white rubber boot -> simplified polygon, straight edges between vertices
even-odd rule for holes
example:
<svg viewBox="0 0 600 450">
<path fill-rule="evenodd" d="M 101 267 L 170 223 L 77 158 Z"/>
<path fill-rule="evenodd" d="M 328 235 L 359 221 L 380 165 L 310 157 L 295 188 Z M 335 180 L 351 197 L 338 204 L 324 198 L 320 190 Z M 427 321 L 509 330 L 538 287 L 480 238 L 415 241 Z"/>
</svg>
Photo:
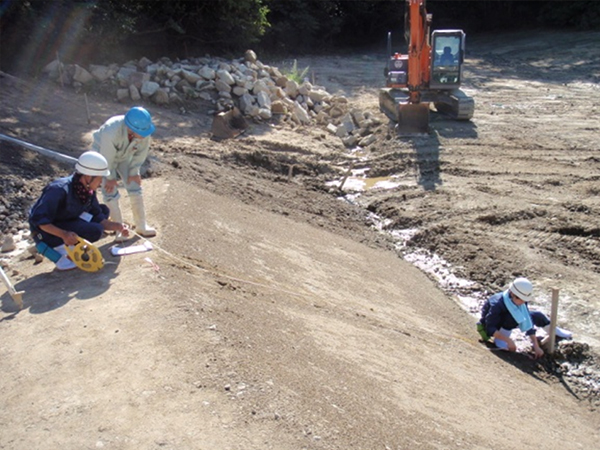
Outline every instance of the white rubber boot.
<svg viewBox="0 0 600 450">
<path fill-rule="evenodd" d="M 61 255 L 59 260 L 55 262 L 56 269 L 60 271 L 66 271 L 74 269 L 77 267 L 73 261 L 71 261 L 68 255 L 64 244 L 53 248 Z"/>
<path fill-rule="evenodd" d="M 122 223 L 122 215 L 118 200 L 116 199 L 112 199 L 114 200 L 107 201 L 106 204 L 109 209 L 110 213 L 110 220 L 115 222 L 119 222 Z"/>
<path fill-rule="evenodd" d="M 123 223 L 122 215 L 118 199 L 112 199 L 114 200 L 107 201 L 106 204 L 109 209 L 110 213 L 110 221 L 116 222 Z M 125 237 L 118 231 L 115 236 L 115 242 L 123 242 L 129 239 L 129 237 Z"/>
<path fill-rule="evenodd" d="M 144 206 L 143 197 L 139 195 L 135 196 L 130 196 L 131 205 L 136 229 L 135 230 L 136 233 L 144 237 L 151 237 L 156 236 L 156 230 L 149 226 L 146 222 L 145 210 Z"/>
<path fill-rule="evenodd" d="M 568 331 L 557 326 L 555 328 L 555 335 L 560 338 L 567 340 L 571 340 L 572 338 L 572 332 Z M 550 325 L 546 325 L 548 326 L 543 327 L 544 331 L 549 334 L 550 332 Z"/>
</svg>

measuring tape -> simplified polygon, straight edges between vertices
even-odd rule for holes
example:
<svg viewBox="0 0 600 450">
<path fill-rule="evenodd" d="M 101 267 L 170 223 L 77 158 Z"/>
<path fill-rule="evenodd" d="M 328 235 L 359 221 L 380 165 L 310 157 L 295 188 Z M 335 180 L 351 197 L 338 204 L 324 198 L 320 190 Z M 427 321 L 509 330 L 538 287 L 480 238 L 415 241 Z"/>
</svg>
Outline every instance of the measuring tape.
<svg viewBox="0 0 600 450">
<path fill-rule="evenodd" d="M 76 266 L 85 271 L 90 272 L 96 272 L 103 268 L 104 264 L 104 260 L 101 253 L 98 248 L 86 240 L 81 238 L 75 246 L 65 246 L 65 247 L 70 258 Z"/>
</svg>

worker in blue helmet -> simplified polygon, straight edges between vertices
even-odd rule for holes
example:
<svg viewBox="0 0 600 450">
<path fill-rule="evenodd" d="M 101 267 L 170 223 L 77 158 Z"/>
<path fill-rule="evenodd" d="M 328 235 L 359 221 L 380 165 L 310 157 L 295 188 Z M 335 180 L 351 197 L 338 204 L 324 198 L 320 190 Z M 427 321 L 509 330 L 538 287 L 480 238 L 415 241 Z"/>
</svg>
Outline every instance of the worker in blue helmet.
<svg viewBox="0 0 600 450">
<path fill-rule="evenodd" d="M 151 142 L 151 136 L 155 130 L 151 115 L 145 108 L 136 106 L 131 108 L 125 115 L 118 115 L 110 118 L 97 130 L 93 134 L 93 141 L 92 148 L 103 155 L 107 160 L 110 173 L 103 181 L 102 186 L 103 200 L 109 208 L 112 220 L 122 222 L 122 215 L 119 203 L 120 196 L 117 184 L 120 178 L 127 191 L 131 204 L 136 233 L 145 237 L 151 237 L 156 235 L 156 230 L 147 224 L 142 191 L 140 170 L 148 155 Z M 118 233 L 116 237 L 118 241 L 125 240 L 126 236 Z"/>
</svg>

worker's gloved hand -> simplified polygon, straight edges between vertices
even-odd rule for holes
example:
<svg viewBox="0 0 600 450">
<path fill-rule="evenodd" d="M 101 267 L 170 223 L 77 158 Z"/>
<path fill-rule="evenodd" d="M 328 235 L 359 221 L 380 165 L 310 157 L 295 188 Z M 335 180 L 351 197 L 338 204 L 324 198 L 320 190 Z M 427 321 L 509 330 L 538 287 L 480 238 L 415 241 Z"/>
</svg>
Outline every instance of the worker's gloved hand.
<svg viewBox="0 0 600 450">
<path fill-rule="evenodd" d="M 76 245 L 79 241 L 79 236 L 74 232 L 70 231 L 66 231 L 62 237 L 63 241 L 64 241 L 65 245 L 72 246 Z"/>
<path fill-rule="evenodd" d="M 123 223 L 122 222 L 120 232 L 123 237 L 128 237 L 130 234 L 129 226 L 127 224 Z"/>
<path fill-rule="evenodd" d="M 518 351 L 517 350 L 517 347 L 515 343 L 512 339 L 508 338 L 507 343 L 509 351 L 514 352 Z"/>
</svg>

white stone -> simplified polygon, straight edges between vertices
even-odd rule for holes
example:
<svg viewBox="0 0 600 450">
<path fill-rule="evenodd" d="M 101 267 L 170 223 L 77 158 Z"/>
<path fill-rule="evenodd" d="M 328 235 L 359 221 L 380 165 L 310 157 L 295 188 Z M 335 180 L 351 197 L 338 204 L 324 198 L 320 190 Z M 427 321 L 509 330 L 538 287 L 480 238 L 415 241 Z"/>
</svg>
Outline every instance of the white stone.
<svg viewBox="0 0 600 450">
<path fill-rule="evenodd" d="M 359 144 L 361 147 L 365 147 L 371 144 L 376 141 L 376 136 L 373 134 L 370 135 L 360 140 Z"/>
<path fill-rule="evenodd" d="M 188 83 L 193 84 L 197 83 L 198 81 L 203 80 L 201 76 L 191 71 L 187 70 L 182 70 L 181 74 L 182 76 Z"/>
<path fill-rule="evenodd" d="M 258 80 L 254 85 L 252 89 L 252 94 L 256 95 L 260 92 L 264 91 L 269 92 L 269 88 L 265 82 L 264 80 Z"/>
<path fill-rule="evenodd" d="M 329 122 L 329 117 L 324 110 L 320 111 L 319 111 L 316 116 L 316 119 L 319 124 L 328 124 Z"/>
<path fill-rule="evenodd" d="M 336 133 L 335 133 L 337 137 L 343 138 L 347 136 L 349 134 L 347 128 L 342 124 L 336 127 Z"/>
<path fill-rule="evenodd" d="M 251 95 L 247 93 L 243 95 L 240 99 L 240 107 L 241 111 L 245 114 L 249 114 L 255 104 L 255 98 Z"/>
<path fill-rule="evenodd" d="M 257 95 L 257 101 L 260 107 L 263 108 L 269 108 L 270 110 L 271 104 L 270 96 L 264 91 L 260 91 Z"/>
<path fill-rule="evenodd" d="M 231 92 L 232 88 L 231 86 L 220 79 L 217 79 L 215 83 L 215 87 L 219 93 L 224 92 Z"/>
<path fill-rule="evenodd" d="M 219 81 L 221 81 L 225 83 L 230 86 L 235 84 L 235 80 L 229 71 L 223 70 L 218 70 L 216 74 Z"/>
<path fill-rule="evenodd" d="M 294 102 L 294 106 L 292 112 L 293 115 L 295 119 L 299 122 L 303 124 L 307 124 L 310 123 L 310 117 L 306 109 L 301 106 L 298 102 Z"/>
<path fill-rule="evenodd" d="M 294 99 L 298 96 L 298 84 L 293 80 L 288 80 L 284 89 L 284 90 L 288 96 Z"/>
<path fill-rule="evenodd" d="M 92 75 L 85 69 L 80 66 L 75 64 L 74 66 L 75 70 L 73 77 L 73 80 L 78 82 L 84 84 L 84 85 L 90 83 L 94 79 Z"/>
<path fill-rule="evenodd" d="M 259 117 L 260 108 L 256 105 L 253 106 L 252 105 L 249 109 L 248 115 L 249 115 L 256 118 Z"/>
<path fill-rule="evenodd" d="M 276 85 L 282 88 L 285 88 L 288 82 L 288 78 L 287 77 L 282 75 L 282 76 L 277 77 L 275 80 Z"/>
<path fill-rule="evenodd" d="M 89 67 L 91 75 L 96 79 L 101 82 L 103 82 L 110 78 L 111 75 L 112 77 L 112 72 L 107 66 L 101 65 L 90 65 Z"/>
<path fill-rule="evenodd" d="M 358 138 L 357 137 L 353 135 L 350 135 L 342 139 L 342 143 L 347 147 L 354 147 L 356 146 L 358 142 Z"/>
<path fill-rule="evenodd" d="M 158 83 L 152 81 L 148 81 L 143 83 L 141 88 L 141 92 L 142 97 L 147 98 L 151 97 L 153 95 L 159 90 L 160 86 Z"/>
<path fill-rule="evenodd" d="M 135 101 L 137 101 L 141 99 L 141 96 L 139 91 L 135 85 L 130 85 L 129 88 L 129 94 L 131 99 Z"/>
<path fill-rule="evenodd" d="M 245 60 L 251 63 L 255 63 L 257 61 L 257 57 L 256 53 L 252 50 L 249 49 L 248 51 L 247 49 L 244 55 Z"/>
<path fill-rule="evenodd" d="M 239 97 L 240 97 L 245 94 L 248 93 L 248 90 L 243 87 L 239 86 L 235 86 L 232 91 L 233 94 Z"/>
<path fill-rule="evenodd" d="M 319 89 L 320 90 L 311 90 L 308 94 L 311 99 L 315 102 L 320 102 L 327 101 L 331 96 L 327 91 Z"/>
<path fill-rule="evenodd" d="M 204 66 L 199 70 L 198 74 L 207 80 L 214 80 L 216 77 L 216 71 L 208 66 Z"/>
<path fill-rule="evenodd" d="M 270 108 L 262 107 L 263 108 L 259 108 L 258 114 L 260 118 L 267 120 L 271 118 L 272 118 L 272 113 Z"/>
<path fill-rule="evenodd" d="M 341 125 L 343 125 L 346 129 L 348 133 L 352 132 L 355 128 L 354 122 L 351 115 L 350 114 L 346 114 L 341 120 Z"/>
<path fill-rule="evenodd" d="M 306 82 L 302 83 L 298 88 L 298 93 L 306 97 L 310 95 L 309 94 L 312 88 L 312 86 L 310 83 Z"/>
<path fill-rule="evenodd" d="M 215 83 L 214 81 L 200 81 L 195 85 L 196 89 L 201 91 L 212 90 L 216 90 Z"/>
<path fill-rule="evenodd" d="M 129 81 L 130 76 L 137 71 L 136 70 L 135 68 L 127 67 L 121 67 L 117 73 L 116 76 L 119 83 L 122 87 L 127 87 L 131 84 Z"/>
</svg>

